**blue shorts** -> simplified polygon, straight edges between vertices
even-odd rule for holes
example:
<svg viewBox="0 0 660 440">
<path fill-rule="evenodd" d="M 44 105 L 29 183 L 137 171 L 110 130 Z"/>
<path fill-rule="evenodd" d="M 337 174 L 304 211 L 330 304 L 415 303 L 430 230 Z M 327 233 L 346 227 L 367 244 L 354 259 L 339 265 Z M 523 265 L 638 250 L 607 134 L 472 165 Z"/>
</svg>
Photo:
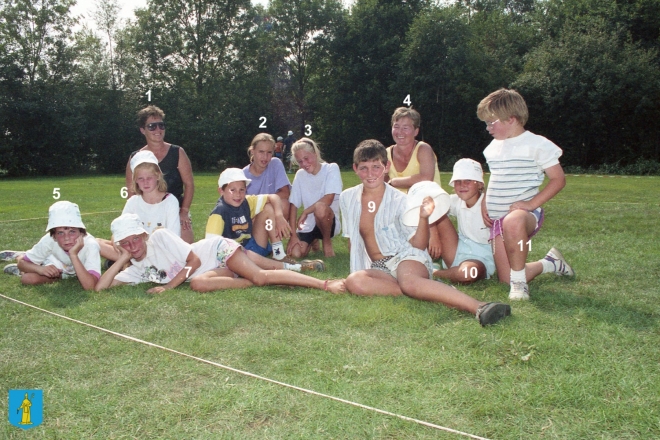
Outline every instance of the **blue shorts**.
<svg viewBox="0 0 660 440">
<path fill-rule="evenodd" d="M 252 251 L 262 256 L 266 257 L 272 253 L 272 247 L 269 241 L 266 248 L 261 247 L 255 240 L 253 236 L 242 246 L 247 250 Z"/>
<path fill-rule="evenodd" d="M 491 246 L 490 244 L 486 244 L 478 243 L 464 236 L 459 234 L 459 241 L 452 267 L 456 267 L 466 260 L 476 260 L 481 262 L 485 266 L 488 279 L 495 273 L 495 264 Z M 443 268 L 447 268 L 443 260 Z"/>
</svg>

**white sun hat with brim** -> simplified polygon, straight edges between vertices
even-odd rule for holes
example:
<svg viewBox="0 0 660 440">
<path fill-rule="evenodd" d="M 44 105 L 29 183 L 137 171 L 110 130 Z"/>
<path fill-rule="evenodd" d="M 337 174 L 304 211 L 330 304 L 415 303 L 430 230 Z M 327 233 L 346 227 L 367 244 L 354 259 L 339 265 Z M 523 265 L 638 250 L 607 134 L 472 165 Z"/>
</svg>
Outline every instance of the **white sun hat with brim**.
<svg viewBox="0 0 660 440">
<path fill-rule="evenodd" d="M 242 169 L 236 168 L 227 168 L 220 174 L 218 182 L 218 187 L 221 188 L 226 185 L 233 182 L 241 181 L 245 181 L 247 186 L 252 180 L 246 177 Z"/>
<path fill-rule="evenodd" d="M 420 208 L 424 199 L 428 196 L 432 198 L 435 205 L 434 210 L 429 217 L 429 225 L 439 219 L 449 211 L 450 203 L 450 195 L 440 187 L 437 183 L 430 181 L 422 181 L 411 186 L 407 194 L 407 200 L 406 209 L 403 216 L 403 223 L 408 226 L 418 226 L 419 220 Z"/>
<path fill-rule="evenodd" d="M 135 168 L 139 165 L 143 163 L 152 163 L 159 166 L 159 162 L 153 152 L 144 150 L 138 152 L 131 158 L 130 163 L 131 172 L 134 172 Z"/>
<path fill-rule="evenodd" d="M 49 211 L 48 225 L 45 231 L 49 231 L 54 228 L 60 227 L 81 228 L 86 229 L 86 228 L 82 221 L 80 211 L 77 204 L 67 201 L 59 201 L 50 206 Z"/>
<path fill-rule="evenodd" d="M 473 159 L 465 158 L 457 161 L 454 166 L 452 177 L 449 183 L 450 186 L 454 187 L 454 181 L 459 180 L 471 180 L 483 183 L 483 170 L 481 164 Z"/>
<path fill-rule="evenodd" d="M 127 213 L 113 220 L 111 224 L 111 229 L 114 241 L 119 242 L 127 237 L 147 233 L 143 226 L 142 222 L 137 214 Z"/>
</svg>

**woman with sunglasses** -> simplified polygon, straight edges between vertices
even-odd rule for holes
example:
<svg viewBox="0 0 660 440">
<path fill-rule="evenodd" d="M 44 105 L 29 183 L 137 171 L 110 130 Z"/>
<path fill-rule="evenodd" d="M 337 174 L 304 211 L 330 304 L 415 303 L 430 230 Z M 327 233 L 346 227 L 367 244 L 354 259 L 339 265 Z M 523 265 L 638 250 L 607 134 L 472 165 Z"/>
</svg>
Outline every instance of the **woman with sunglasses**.
<svg viewBox="0 0 660 440">
<path fill-rule="evenodd" d="M 131 189 L 133 176 L 130 166 L 130 159 L 139 151 L 151 151 L 156 157 L 167 184 L 167 191 L 177 198 L 180 208 L 179 213 L 181 228 L 181 238 L 188 243 L 192 243 L 194 239 L 190 214 L 190 208 L 194 194 L 194 183 L 191 163 L 183 148 L 164 142 L 165 133 L 164 112 L 158 107 L 151 105 L 139 111 L 137 117 L 141 133 L 145 136 L 147 144 L 141 149 L 132 153 L 126 166 L 126 184 L 129 198 L 134 194 Z"/>
</svg>

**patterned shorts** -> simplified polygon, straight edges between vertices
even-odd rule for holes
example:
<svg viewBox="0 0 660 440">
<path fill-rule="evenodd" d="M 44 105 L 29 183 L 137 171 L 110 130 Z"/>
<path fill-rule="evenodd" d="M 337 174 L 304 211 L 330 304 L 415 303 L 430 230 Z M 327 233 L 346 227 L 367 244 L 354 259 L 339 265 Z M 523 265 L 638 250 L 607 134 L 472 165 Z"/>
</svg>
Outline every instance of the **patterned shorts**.
<svg viewBox="0 0 660 440">
<path fill-rule="evenodd" d="M 378 260 L 372 262 L 371 267 L 371 269 L 374 269 L 382 271 L 386 273 L 390 274 L 390 270 L 387 266 L 386 263 L 394 257 L 392 256 L 387 256 L 382 259 Z"/>
</svg>

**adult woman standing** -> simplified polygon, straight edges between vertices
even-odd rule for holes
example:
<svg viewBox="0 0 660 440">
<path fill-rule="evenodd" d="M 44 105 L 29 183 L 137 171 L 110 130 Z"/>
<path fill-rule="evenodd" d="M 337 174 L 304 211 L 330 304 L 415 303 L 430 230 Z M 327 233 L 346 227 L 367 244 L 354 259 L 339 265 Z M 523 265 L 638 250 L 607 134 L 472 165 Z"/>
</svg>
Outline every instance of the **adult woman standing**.
<svg viewBox="0 0 660 440">
<path fill-rule="evenodd" d="M 190 214 L 190 208 L 194 194 L 194 183 L 191 163 L 183 148 L 164 142 L 165 133 L 164 112 L 159 108 L 152 105 L 139 111 L 137 117 L 141 133 L 145 136 L 147 145 L 138 151 L 150 151 L 155 155 L 159 162 L 159 166 L 163 173 L 167 186 L 167 191 L 176 197 L 180 206 L 179 214 L 181 226 L 181 238 L 191 244 L 194 240 Z M 129 158 L 126 169 L 126 179 L 129 197 L 133 195 L 131 190 L 133 177 L 130 165 L 130 158 L 138 152 L 134 151 Z"/>
</svg>

